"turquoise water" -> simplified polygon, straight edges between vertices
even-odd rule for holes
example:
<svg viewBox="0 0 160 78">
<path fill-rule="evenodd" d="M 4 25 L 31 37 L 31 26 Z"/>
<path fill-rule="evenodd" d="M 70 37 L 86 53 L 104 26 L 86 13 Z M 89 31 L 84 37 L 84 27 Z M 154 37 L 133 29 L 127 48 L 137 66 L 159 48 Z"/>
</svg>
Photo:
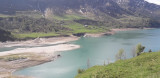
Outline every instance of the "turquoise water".
<svg viewBox="0 0 160 78">
<path fill-rule="evenodd" d="M 117 34 L 109 36 L 105 36 L 97 38 L 82 38 L 76 41 L 70 43 L 76 44 L 81 46 L 81 48 L 75 50 L 63 52 L 61 52 L 62 57 L 58 59 L 55 61 L 32 67 L 27 68 L 16 72 L 14 73 L 20 75 L 33 76 L 39 78 L 74 78 L 77 73 L 77 70 L 80 68 L 87 68 L 87 62 L 89 59 L 90 66 L 99 65 L 103 65 L 105 61 L 106 63 L 108 62 L 107 59 L 109 59 L 109 62 L 114 62 L 115 60 L 115 56 L 119 49 L 123 48 L 125 51 L 128 59 L 132 57 L 132 53 L 131 52 L 135 46 L 139 43 L 146 46 L 146 47 L 145 51 L 149 51 L 147 50 L 152 49 L 152 51 L 159 51 L 160 49 L 160 29 L 152 29 L 150 30 L 144 30 L 126 31 L 118 32 Z"/>
</svg>

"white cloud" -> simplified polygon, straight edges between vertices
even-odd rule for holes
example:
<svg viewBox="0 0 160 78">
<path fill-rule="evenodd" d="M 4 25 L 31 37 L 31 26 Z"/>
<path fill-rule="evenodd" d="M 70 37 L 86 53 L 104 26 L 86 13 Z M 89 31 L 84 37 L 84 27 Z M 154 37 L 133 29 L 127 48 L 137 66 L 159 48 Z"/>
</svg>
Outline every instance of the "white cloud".
<svg viewBox="0 0 160 78">
<path fill-rule="evenodd" d="M 149 2 L 151 3 L 154 3 L 160 5 L 160 0 L 144 0 Z"/>
</svg>

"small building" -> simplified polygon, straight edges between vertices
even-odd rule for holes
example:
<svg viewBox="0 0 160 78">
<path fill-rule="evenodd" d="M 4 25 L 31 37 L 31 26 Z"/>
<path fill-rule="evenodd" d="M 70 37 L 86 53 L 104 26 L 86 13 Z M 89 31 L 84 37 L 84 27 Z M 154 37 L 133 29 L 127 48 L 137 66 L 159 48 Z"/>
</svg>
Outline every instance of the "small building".
<svg viewBox="0 0 160 78">
<path fill-rule="evenodd" d="M 88 25 L 84 25 L 84 27 L 88 27 Z"/>
</svg>

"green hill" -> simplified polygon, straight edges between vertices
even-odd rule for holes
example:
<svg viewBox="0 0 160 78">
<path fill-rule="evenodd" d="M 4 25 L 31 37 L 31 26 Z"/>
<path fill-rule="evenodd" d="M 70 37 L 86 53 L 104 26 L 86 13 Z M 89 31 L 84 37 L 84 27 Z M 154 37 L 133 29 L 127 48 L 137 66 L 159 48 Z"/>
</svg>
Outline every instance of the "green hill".
<svg viewBox="0 0 160 78">
<path fill-rule="evenodd" d="M 155 52 L 151 53 L 143 53 L 142 55 L 135 57 L 131 59 L 125 60 L 121 60 L 114 63 L 110 64 L 106 66 L 95 66 L 91 68 L 90 68 L 82 73 L 77 75 L 75 78 L 160 78 L 160 52 Z"/>
</svg>

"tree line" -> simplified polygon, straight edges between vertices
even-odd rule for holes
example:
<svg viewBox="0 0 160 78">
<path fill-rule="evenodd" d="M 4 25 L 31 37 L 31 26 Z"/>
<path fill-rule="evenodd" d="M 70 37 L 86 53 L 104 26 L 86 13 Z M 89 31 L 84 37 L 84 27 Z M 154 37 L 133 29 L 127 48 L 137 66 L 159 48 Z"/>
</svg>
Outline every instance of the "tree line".
<svg viewBox="0 0 160 78">
<path fill-rule="evenodd" d="M 56 23 L 50 20 L 43 18 L 33 18 L 25 16 L 18 16 L 14 17 L 0 17 L 0 27 L 6 30 L 8 30 L 15 33 L 19 33 L 32 32 L 47 32 L 45 33 L 50 32 L 56 32 L 64 30 L 67 31 L 65 30 L 70 30 L 69 28 L 63 27 L 58 23 Z"/>
</svg>

